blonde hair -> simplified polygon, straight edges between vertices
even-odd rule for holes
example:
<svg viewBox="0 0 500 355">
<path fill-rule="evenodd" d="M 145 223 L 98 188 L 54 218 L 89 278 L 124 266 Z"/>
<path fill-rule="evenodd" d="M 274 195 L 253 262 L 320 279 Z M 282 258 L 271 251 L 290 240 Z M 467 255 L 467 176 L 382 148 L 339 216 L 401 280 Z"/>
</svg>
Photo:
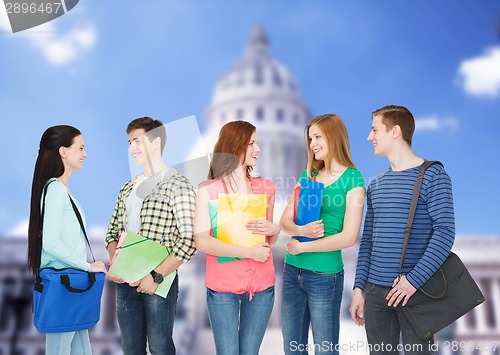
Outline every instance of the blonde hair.
<svg viewBox="0 0 500 355">
<path fill-rule="evenodd" d="M 350 152 L 348 136 L 345 124 L 339 116 L 335 114 L 323 114 L 312 119 L 305 129 L 305 136 L 307 147 L 308 156 L 307 171 L 309 178 L 312 178 L 313 170 L 321 170 L 326 164 L 326 169 L 330 172 L 332 159 L 344 166 L 355 168 Z M 326 161 L 316 160 L 313 152 L 310 146 L 309 129 L 316 124 L 321 131 L 328 145 L 328 153 Z"/>
</svg>

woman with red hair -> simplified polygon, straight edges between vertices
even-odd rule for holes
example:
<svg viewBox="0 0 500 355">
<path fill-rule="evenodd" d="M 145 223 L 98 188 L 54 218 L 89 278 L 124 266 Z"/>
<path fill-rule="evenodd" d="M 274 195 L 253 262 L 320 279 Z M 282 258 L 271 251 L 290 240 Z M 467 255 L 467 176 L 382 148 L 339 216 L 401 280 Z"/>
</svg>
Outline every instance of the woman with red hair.
<svg viewBox="0 0 500 355">
<path fill-rule="evenodd" d="M 234 121 L 226 124 L 221 129 L 218 140 L 214 147 L 214 151 L 207 181 L 201 183 L 197 194 L 194 234 L 196 248 L 206 253 L 206 279 L 208 312 L 218 355 L 251 354 L 257 355 L 269 320 L 273 305 L 275 277 L 271 247 L 276 241 L 280 232 L 280 227 L 273 223 L 273 215 L 275 188 L 273 183 L 265 179 L 251 177 L 250 173 L 256 164 L 260 150 L 258 143 L 255 126 L 245 121 Z M 246 228 L 253 233 L 266 235 L 266 242 L 250 247 L 245 247 L 229 244 L 214 237 L 210 217 L 209 200 L 217 200 L 219 193 L 242 194 L 263 194 L 267 196 L 266 219 L 248 221 Z M 221 263 L 219 257 L 230 257 L 232 261 Z"/>
</svg>

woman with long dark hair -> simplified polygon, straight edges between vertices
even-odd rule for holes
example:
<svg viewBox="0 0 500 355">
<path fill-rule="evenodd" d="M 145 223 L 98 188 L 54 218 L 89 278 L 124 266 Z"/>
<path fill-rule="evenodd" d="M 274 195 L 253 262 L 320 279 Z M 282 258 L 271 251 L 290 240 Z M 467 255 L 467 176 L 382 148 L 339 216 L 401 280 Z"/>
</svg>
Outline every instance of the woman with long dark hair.
<svg viewBox="0 0 500 355">
<path fill-rule="evenodd" d="M 273 183 L 264 179 L 251 177 L 250 173 L 256 164 L 260 152 L 255 127 L 250 123 L 243 121 L 234 121 L 226 124 L 221 129 L 210 166 L 209 179 L 200 185 L 196 199 L 196 206 L 194 236 L 197 249 L 206 253 L 206 279 L 208 312 L 218 355 L 231 355 L 238 354 L 257 355 L 269 320 L 273 305 L 275 277 L 271 247 L 276 241 L 280 232 L 279 226 L 273 223 L 273 215 L 275 188 Z M 250 247 L 237 246 L 215 238 L 211 222 L 209 207 L 209 200 L 217 200 L 219 192 L 239 195 L 256 194 L 265 194 L 267 203 L 266 219 L 249 220 L 245 228 L 253 233 L 266 235 L 266 242 Z M 233 261 L 221 262 L 217 257 L 229 257 Z"/>
<path fill-rule="evenodd" d="M 83 167 L 83 161 L 87 155 L 84 148 L 84 141 L 79 130 L 71 126 L 61 125 L 48 128 L 42 136 L 33 177 L 28 237 L 28 262 L 31 272 L 36 273 L 39 268 L 52 267 L 57 269 L 70 267 L 92 272 L 107 272 L 103 262 L 97 261 L 89 264 L 86 260 L 86 240 L 71 203 L 70 198 L 69 181 L 73 172 Z M 91 350 L 88 330 L 60 333 L 46 333 L 46 353 L 51 355 L 64 354 L 91 354 Z M 47 184 L 43 222 L 41 214 L 43 194 Z M 73 199 L 84 221 L 84 213 L 77 201 Z"/>
</svg>

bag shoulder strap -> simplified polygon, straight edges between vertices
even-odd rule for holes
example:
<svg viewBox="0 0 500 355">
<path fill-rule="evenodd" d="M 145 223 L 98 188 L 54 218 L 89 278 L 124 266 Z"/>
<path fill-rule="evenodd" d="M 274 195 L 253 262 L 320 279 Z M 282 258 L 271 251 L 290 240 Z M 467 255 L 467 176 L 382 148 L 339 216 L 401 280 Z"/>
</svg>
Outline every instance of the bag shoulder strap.
<svg viewBox="0 0 500 355">
<path fill-rule="evenodd" d="M 68 196 L 72 205 L 74 211 L 79 222 L 81 228 L 85 237 L 86 241 L 92 256 L 94 262 L 95 262 L 95 258 L 89 241 L 83 222 L 81 215 L 72 197 L 68 194 Z"/>
<path fill-rule="evenodd" d="M 56 180 L 50 180 L 45 186 L 43 190 L 43 200 L 42 205 L 41 218 L 39 238 L 42 239 L 43 227 L 44 221 L 45 205 L 45 201 L 48 188 L 51 183 L 55 181 Z M 40 254 L 41 252 L 41 247 L 40 249 Z"/>
<path fill-rule="evenodd" d="M 45 201 L 48 188 L 49 185 L 56 180 L 55 179 L 48 182 L 44 188 L 43 193 L 43 199 L 41 215 L 41 227 L 39 236 L 40 240 L 40 261 L 41 259 L 42 247 L 43 237 L 42 239 L 43 233 L 43 227 L 45 208 Z M 70 195 L 68 194 L 71 203 L 74 211 L 79 222 L 81 228 L 83 232 L 92 256 L 94 262 L 95 262 L 95 258 L 88 238 L 86 232 L 81 215 L 76 205 Z"/>
<path fill-rule="evenodd" d="M 401 256 L 399 268 L 399 276 L 401 276 L 406 252 L 412 227 L 413 221 L 417 206 L 424 175 L 427 168 L 434 164 L 438 164 L 444 167 L 442 163 L 438 161 L 429 161 L 425 160 L 422 164 L 418 175 L 415 184 L 410 207 L 407 224 L 404 230 L 404 239 Z"/>
<path fill-rule="evenodd" d="M 39 244 L 39 258 L 41 264 L 42 245 L 43 241 L 42 235 L 43 237 L 43 227 L 44 221 L 45 207 L 45 203 L 47 191 L 50 184 L 56 180 L 54 179 L 53 179 L 46 184 L 43 190 L 42 209 L 41 213 L 40 232 L 38 235 L 39 241 L 38 246 Z M 40 269 L 40 263 L 37 268 Z"/>
</svg>

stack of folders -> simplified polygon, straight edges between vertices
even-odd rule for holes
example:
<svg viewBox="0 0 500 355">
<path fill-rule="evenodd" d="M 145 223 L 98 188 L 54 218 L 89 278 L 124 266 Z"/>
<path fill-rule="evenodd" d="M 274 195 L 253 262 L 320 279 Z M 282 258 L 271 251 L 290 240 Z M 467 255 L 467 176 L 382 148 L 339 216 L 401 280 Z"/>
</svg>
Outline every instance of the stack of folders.
<svg viewBox="0 0 500 355">
<path fill-rule="evenodd" d="M 295 188 L 294 193 L 294 220 L 296 225 L 302 226 L 320 219 L 320 214 L 324 187 L 323 183 L 308 179 L 303 179 L 300 185 Z M 292 236 L 301 242 L 310 242 L 319 238 L 310 238 L 303 236 Z"/>
<path fill-rule="evenodd" d="M 222 241 L 230 244 L 249 248 L 261 243 L 266 243 L 265 235 L 259 234 L 254 234 L 246 228 L 247 221 L 261 219 L 266 219 L 267 196 L 263 194 L 234 194 L 218 193 L 218 200 L 209 200 L 209 207 L 212 230 L 214 237 Z M 218 263 L 240 260 L 242 259 L 231 257 L 218 257 Z"/>
<path fill-rule="evenodd" d="M 120 238 L 112 260 L 112 265 L 108 272 L 112 275 L 119 277 L 128 283 L 133 283 L 138 281 L 143 278 L 164 261 L 170 253 L 169 249 L 154 241 L 132 232 L 123 232 Z M 164 277 L 163 282 L 159 284 L 155 293 L 165 299 L 178 271 L 176 270 Z"/>
</svg>

